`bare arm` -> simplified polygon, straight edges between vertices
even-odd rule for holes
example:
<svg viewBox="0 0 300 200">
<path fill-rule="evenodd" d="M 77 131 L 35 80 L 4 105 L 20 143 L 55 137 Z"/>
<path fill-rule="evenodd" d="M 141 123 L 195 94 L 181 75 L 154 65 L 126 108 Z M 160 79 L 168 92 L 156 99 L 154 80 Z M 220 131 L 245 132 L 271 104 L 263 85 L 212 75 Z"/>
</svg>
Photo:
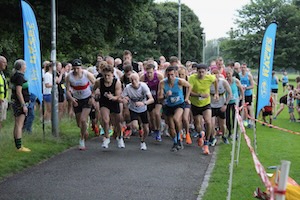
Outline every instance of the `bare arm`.
<svg viewBox="0 0 300 200">
<path fill-rule="evenodd" d="M 179 83 L 178 81 L 179 85 L 180 85 L 184 87 L 186 87 L 187 91 L 186 89 L 185 99 L 185 102 L 189 102 L 189 98 L 191 93 L 192 88 L 189 82 L 184 79 L 179 79 Z"/>
<path fill-rule="evenodd" d="M 120 98 L 122 91 L 121 82 L 118 80 L 117 79 L 115 90 L 115 95 L 111 94 L 112 93 L 108 94 L 107 93 L 107 98 L 109 98 L 109 100 L 116 101 L 118 101 Z"/>
<path fill-rule="evenodd" d="M 246 89 L 253 89 L 254 87 L 254 83 L 253 76 L 250 74 L 248 74 L 248 75 L 250 82 L 250 86 L 246 87 Z"/>
<path fill-rule="evenodd" d="M 56 78 L 56 83 L 59 84 L 61 82 L 62 78 L 65 73 L 65 72 L 64 68 L 62 68 L 59 76 L 57 77 Z"/>
<path fill-rule="evenodd" d="M 148 105 L 154 103 L 154 99 L 151 93 L 149 94 L 147 94 L 148 99 L 146 99 L 148 100 L 143 103 L 146 105 Z"/>
<path fill-rule="evenodd" d="M 67 96 L 73 103 L 77 103 L 76 99 L 74 98 L 73 97 L 71 93 L 71 87 L 69 79 L 69 75 L 67 75 L 66 80 L 66 92 Z"/>
<path fill-rule="evenodd" d="M 235 79 L 237 87 L 238 87 L 240 96 L 240 100 L 242 100 L 244 97 L 243 86 L 242 88 L 241 82 L 237 79 Z"/>
<path fill-rule="evenodd" d="M 121 70 L 117 69 L 116 68 L 117 71 L 116 72 L 120 79 L 123 75 L 123 72 Z"/>
<path fill-rule="evenodd" d="M 25 102 L 22 92 L 22 86 L 18 86 L 20 85 L 16 86 L 16 91 L 17 97 L 19 101 L 21 104 L 23 111 L 27 117 L 28 109 L 26 105 L 25 106 Z"/>
<path fill-rule="evenodd" d="M 215 99 L 219 99 L 218 85 L 218 81 L 217 78 L 214 82 L 215 91 L 214 98 Z"/>
<path fill-rule="evenodd" d="M 92 85 L 96 84 L 95 83 L 95 79 L 94 75 L 90 72 L 87 71 L 87 76 Z"/>
<path fill-rule="evenodd" d="M 157 71 L 157 76 L 160 81 L 164 79 L 164 75 L 161 73 Z"/>
<path fill-rule="evenodd" d="M 226 106 L 228 104 L 232 97 L 232 91 L 229 84 L 227 80 L 224 80 L 223 85 L 226 90 L 227 94 L 228 94 L 225 102 Z"/>
<path fill-rule="evenodd" d="M 143 73 L 140 77 L 140 81 L 143 82 L 145 81 L 145 75 Z"/>
<path fill-rule="evenodd" d="M 158 87 L 158 97 L 157 97 L 159 102 L 163 102 L 164 98 L 164 91 L 163 90 L 164 86 L 164 82 L 165 81 L 161 80 Z"/>
</svg>

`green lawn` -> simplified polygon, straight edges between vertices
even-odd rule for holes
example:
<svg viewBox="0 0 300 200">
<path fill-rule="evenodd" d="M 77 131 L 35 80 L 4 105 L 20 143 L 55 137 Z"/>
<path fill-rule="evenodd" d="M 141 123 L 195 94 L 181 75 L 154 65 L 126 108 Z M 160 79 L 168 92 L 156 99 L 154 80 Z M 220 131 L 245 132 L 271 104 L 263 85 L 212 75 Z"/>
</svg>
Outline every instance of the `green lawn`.
<svg viewBox="0 0 300 200">
<path fill-rule="evenodd" d="M 11 111 L 8 111 L 8 120 L 4 121 L 4 126 L 1 130 L 0 135 L 0 180 L 7 176 L 17 172 L 31 166 L 36 164 L 57 154 L 77 144 L 78 144 L 79 134 L 79 130 L 76 125 L 74 120 L 63 119 L 60 123 L 60 137 L 57 138 L 52 136 L 51 131 L 51 125 L 45 125 L 45 140 L 43 140 L 43 134 L 42 125 L 39 120 L 38 113 L 35 120 L 32 134 L 23 134 L 22 143 L 33 151 L 29 153 L 25 153 L 17 152 L 14 143 L 13 135 L 12 133 L 14 122 Z"/>
<path fill-rule="evenodd" d="M 300 172 L 299 168 L 300 164 L 300 150 L 298 147 L 300 143 L 300 135 L 296 135 L 277 130 L 276 129 L 263 126 L 258 123 L 256 124 L 257 130 L 257 146 L 258 158 L 268 173 L 275 172 L 272 170 L 268 170 L 267 167 L 276 165 L 280 165 L 280 160 L 286 160 L 291 161 L 290 172 L 290 177 L 296 180 L 296 182 L 300 183 Z M 231 200 L 249 199 L 253 199 L 253 193 L 256 187 L 260 187 L 263 191 L 265 188 L 256 172 L 251 154 L 243 137 L 242 137 L 239 163 L 234 168 Z M 218 150 L 216 164 L 211 177 L 207 191 L 203 199 L 205 200 L 226 199 L 227 195 L 228 182 L 229 178 L 229 166 L 231 159 L 231 154 L 232 145 L 226 145 L 221 142 L 218 146 Z M 287 107 L 284 110 L 273 123 L 275 125 L 286 129 L 300 132 L 300 123 L 290 122 Z M 253 140 L 253 129 L 246 129 L 247 135 Z M 279 99 L 282 95 L 282 89 L 280 86 L 279 91 Z M 295 117 L 298 118 L 298 115 L 295 110 Z M 295 85 L 295 81 L 290 83 Z"/>
</svg>

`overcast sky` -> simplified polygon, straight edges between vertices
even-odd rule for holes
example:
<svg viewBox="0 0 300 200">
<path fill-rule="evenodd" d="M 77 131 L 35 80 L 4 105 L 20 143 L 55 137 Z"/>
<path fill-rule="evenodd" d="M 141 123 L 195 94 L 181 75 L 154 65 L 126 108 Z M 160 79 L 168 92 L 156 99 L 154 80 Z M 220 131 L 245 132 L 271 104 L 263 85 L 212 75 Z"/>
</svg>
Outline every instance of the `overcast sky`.
<svg viewBox="0 0 300 200">
<path fill-rule="evenodd" d="M 181 0 L 181 3 L 186 5 L 193 10 L 193 11 L 198 17 L 201 23 L 201 27 L 203 27 L 206 34 L 206 40 L 216 39 L 222 37 L 229 37 L 225 34 L 230 30 L 231 27 L 236 27 L 233 22 L 236 14 L 237 14 L 236 10 L 242 8 L 243 5 L 250 3 L 250 0 Z M 164 1 L 178 2 L 178 0 L 155 0 L 155 2 L 166 2 Z"/>
</svg>

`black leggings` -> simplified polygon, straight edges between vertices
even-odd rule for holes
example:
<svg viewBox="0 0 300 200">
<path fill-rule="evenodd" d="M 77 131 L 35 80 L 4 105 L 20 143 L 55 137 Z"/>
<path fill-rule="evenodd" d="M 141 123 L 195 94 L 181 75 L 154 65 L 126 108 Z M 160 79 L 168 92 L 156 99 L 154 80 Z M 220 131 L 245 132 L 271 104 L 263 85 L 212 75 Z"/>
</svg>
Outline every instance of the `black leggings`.
<svg viewBox="0 0 300 200">
<path fill-rule="evenodd" d="M 232 129 L 234 125 L 235 115 L 235 103 L 231 103 L 233 104 L 229 104 L 227 105 L 226 114 L 226 126 L 229 132 L 229 135 L 231 135 L 231 129 Z M 231 124 L 231 119 L 232 121 L 232 127 Z"/>
</svg>

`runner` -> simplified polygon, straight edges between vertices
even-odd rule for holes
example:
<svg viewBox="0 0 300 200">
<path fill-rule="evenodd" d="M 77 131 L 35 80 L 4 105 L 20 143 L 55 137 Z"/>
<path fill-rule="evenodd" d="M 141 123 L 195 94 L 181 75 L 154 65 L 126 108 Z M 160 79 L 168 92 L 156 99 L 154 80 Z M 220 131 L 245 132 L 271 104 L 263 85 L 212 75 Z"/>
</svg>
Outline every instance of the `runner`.
<svg viewBox="0 0 300 200">
<path fill-rule="evenodd" d="M 130 120 L 130 113 L 127 104 L 123 104 L 123 106 L 121 106 L 121 110 L 122 118 L 123 118 L 122 122 L 124 122 L 122 130 L 123 134 L 125 139 L 129 139 L 132 132 L 131 129 Z M 135 73 L 137 74 L 133 69 L 131 64 L 127 61 L 125 61 L 124 66 L 124 73 L 120 80 L 121 80 L 122 86 L 122 88 L 125 88 L 128 84 L 132 83 L 131 82 L 130 78 L 131 74 Z"/>
<path fill-rule="evenodd" d="M 208 149 L 209 140 L 212 130 L 211 118 L 212 114 L 210 102 L 210 87 L 212 83 L 214 83 L 215 89 L 215 93 L 213 97 L 217 100 L 219 98 L 218 89 L 218 83 L 216 79 L 215 75 L 211 75 L 207 74 L 208 66 L 204 64 L 197 64 L 197 74 L 190 75 L 189 82 L 192 88 L 190 100 L 192 105 L 191 108 L 194 118 L 194 124 L 199 135 L 198 144 L 202 147 L 204 137 L 203 126 L 201 130 L 201 117 L 202 115 L 205 123 L 207 137 L 206 135 L 203 148 L 203 154 L 210 154 L 209 147 Z"/>
<path fill-rule="evenodd" d="M 172 138 L 174 143 L 171 149 L 172 153 L 184 148 L 180 138 L 180 134 L 182 130 L 182 119 L 183 111 L 185 107 L 185 103 L 190 103 L 189 99 L 191 88 L 190 84 L 186 80 L 176 77 L 176 66 L 171 66 L 166 69 L 167 78 L 163 79 L 159 84 L 159 93 L 158 100 L 165 103 L 164 108 L 163 106 L 163 111 L 167 118 L 167 123 L 169 127 L 169 133 Z M 183 91 L 183 87 L 186 87 L 187 92 L 184 97 Z"/>
<path fill-rule="evenodd" d="M 239 102 L 244 98 L 243 96 L 244 94 L 242 86 L 238 78 L 233 76 L 234 73 L 232 69 L 228 68 L 226 70 L 226 78 L 230 86 L 232 93 L 232 97 L 230 100 L 226 110 L 226 123 L 227 129 L 229 133 L 228 137 L 229 139 L 232 134 L 232 132 L 233 124 L 235 120 L 235 110 L 236 102 L 238 99 L 238 105 L 236 106 L 239 106 Z"/>
<path fill-rule="evenodd" d="M 186 144 L 192 144 L 192 141 L 189 130 L 191 118 L 191 111 L 190 113 L 191 104 L 189 103 L 185 103 L 184 111 L 183 114 L 183 118 L 182 123 L 183 121 L 183 127 L 185 131 L 186 135 L 185 133 Z M 179 77 L 180 78 L 188 81 L 188 75 L 187 77 L 188 72 L 186 68 L 182 66 L 180 66 L 178 71 Z M 185 97 L 187 90 L 187 88 L 185 87 L 183 87 L 183 93 Z"/>
<path fill-rule="evenodd" d="M 132 66 L 132 67 L 134 71 L 138 73 L 140 71 L 139 66 L 136 62 L 133 62 L 132 57 L 132 53 L 128 50 L 124 50 L 123 55 L 123 63 L 120 64 L 116 67 L 121 71 L 125 70 L 124 68 L 126 64 L 124 63 L 127 62 Z"/>
<path fill-rule="evenodd" d="M 254 84 L 253 77 L 249 71 L 248 73 L 247 64 L 245 63 L 243 63 L 241 67 L 241 73 L 239 74 L 240 78 L 240 81 L 243 87 L 245 100 L 245 103 L 249 103 L 247 105 L 248 112 L 247 113 L 251 116 L 249 117 L 253 118 L 254 114 L 253 113 L 252 103 L 253 99 L 253 94 L 252 96 Z M 254 123 L 252 119 L 249 119 L 248 118 L 248 116 L 243 116 L 246 118 L 243 120 L 247 119 L 248 119 L 249 122 L 248 123 L 248 128 L 252 128 L 253 124 Z"/>
<path fill-rule="evenodd" d="M 150 115 L 150 127 L 152 128 L 154 136 L 157 141 L 162 141 L 161 136 L 160 130 L 161 120 L 161 112 L 162 104 L 158 103 L 157 95 L 158 93 L 158 86 L 160 81 L 163 80 L 163 75 L 159 73 L 154 68 L 156 67 L 152 64 L 147 64 L 146 69 L 146 73 L 145 73 L 141 76 L 140 80 L 146 83 L 150 89 L 152 95 L 154 99 L 154 103 L 147 105 L 147 109 Z"/>
<path fill-rule="evenodd" d="M 147 150 L 147 147 L 145 141 L 146 138 L 149 133 L 149 124 L 147 110 L 147 105 L 148 105 L 154 102 L 154 100 L 151 93 L 149 88 L 146 83 L 142 82 L 140 82 L 139 77 L 137 73 L 133 73 L 130 75 L 131 83 L 126 86 L 122 94 L 122 100 L 124 104 L 125 104 L 129 103 L 128 107 L 130 112 L 131 125 L 131 129 L 134 131 L 138 130 L 139 126 L 138 125 L 138 119 L 140 118 L 141 122 L 143 123 L 142 127 L 143 127 L 141 135 L 141 140 L 140 149 L 143 150 Z"/>
<path fill-rule="evenodd" d="M 94 102 L 94 98 L 92 96 L 92 92 L 90 87 L 90 83 L 93 85 L 95 81 L 94 75 L 86 70 L 82 70 L 82 63 L 80 59 L 76 59 L 72 61 L 73 70 L 67 75 L 66 79 L 67 97 L 72 101 L 75 114 L 76 118 L 77 125 L 80 129 L 81 136 L 79 142 L 79 150 L 85 150 L 85 140 L 88 136 L 87 128 L 87 119 L 91 110 L 91 108 Z M 72 94 L 70 89 L 70 88 L 72 88 Z"/>
<path fill-rule="evenodd" d="M 102 147 L 107 149 L 110 142 L 110 136 L 109 132 L 110 124 L 113 124 L 114 130 L 114 134 L 115 132 L 117 136 L 118 146 L 120 148 L 125 148 L 123 137 L 121 134 L 120 113 L 120 108 L 118 100 L 121 94 L 122 90 L 121 83 L 118 79 L 114 77 L 114 66 L 106 64 L 102 70 L 103 78 L 97 79 L 93 88 L 93 92 L 94 91 L 99 88 L 100 92 L 100 102 L 99 100 L 100 108 L 100 112 L 102 120 L 102 126 L 104 130 L 104 135 Z"/>
<path fill-rule="evenodd" d="M 214 84 L 210 86 L 211 103 L 212 113 L 212 127 L 217 127 L 215 125 L 216 120 L 218 120 L 218 124 L 221 132 L 223 141 L 226 144 L 230 144 L 226 136 L 225 138 L 226 130 L 226 125 L 225 121 L 226 117 L 226 112 L 227 106 L 229 102 L 232 97 L 232 92 L 229 84 L 226 79 L 222 78 L 223 76 L 217 67 L 213 67 L 212 69 L 211 67 L 211 73 L 215 75 L 218 83 L 218 90 L 219 98 L 217 99 L 213 98 L 216 92 Z M 217 141 L 215 137 L 215 130 L 212 128 L 212 131 L 211 146 L 215 146 Z"/>
</svg>

